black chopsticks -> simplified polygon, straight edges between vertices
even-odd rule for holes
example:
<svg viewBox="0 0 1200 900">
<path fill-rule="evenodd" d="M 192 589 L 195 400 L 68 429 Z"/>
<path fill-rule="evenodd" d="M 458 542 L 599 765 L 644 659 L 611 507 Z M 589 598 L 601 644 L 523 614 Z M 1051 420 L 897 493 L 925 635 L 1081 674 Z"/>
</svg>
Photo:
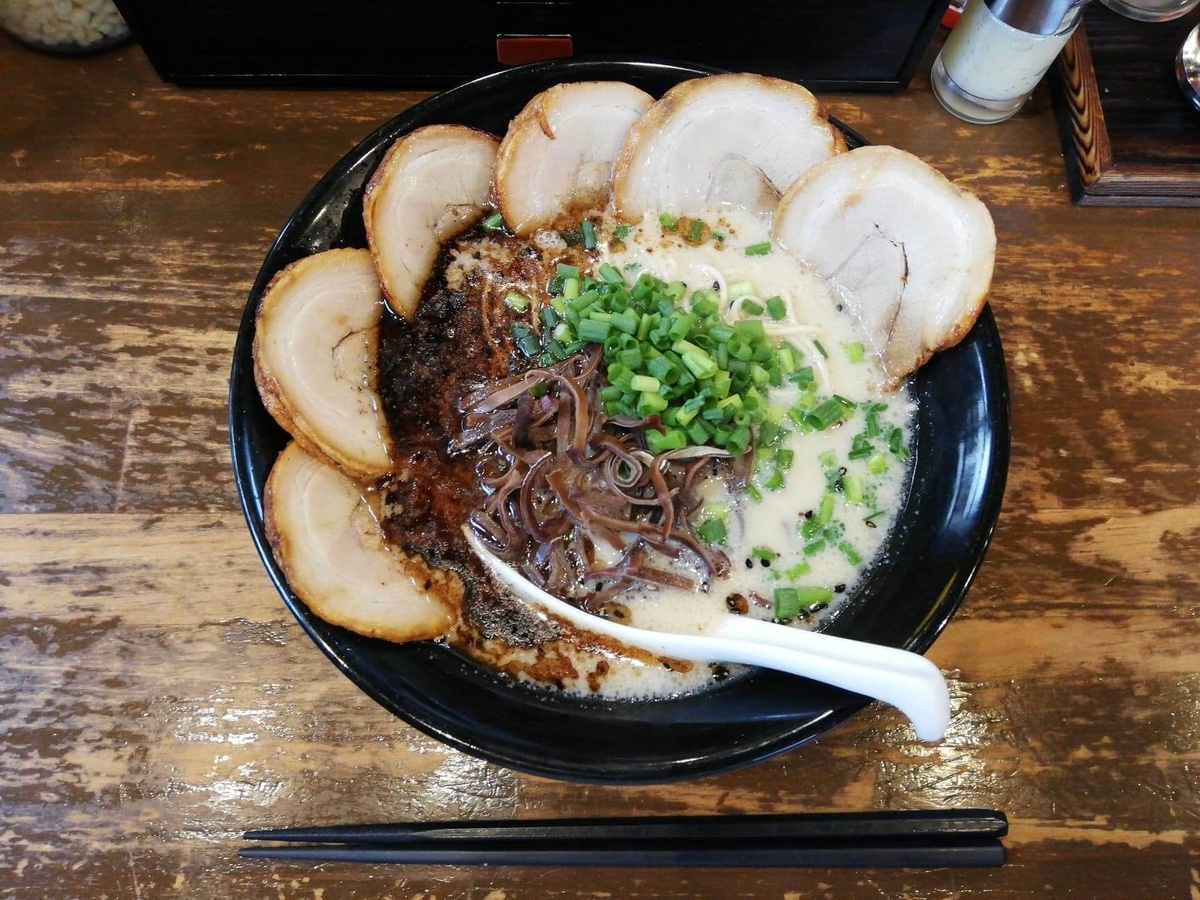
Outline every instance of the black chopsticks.
<svg viewBox="0 0 1200 900">
<path fill-rule="evenodd" d="M 1000 840 L 1007 833 L 1008 821 L 1002 812 L 979 809 L 898 812 L 479 821 L 334 826 L 248 831 L 246 840 L 286 842 L 283 846 L 250 846 L 237 851 L 241 857 L 322 861 L 451 865 L 687 867 L 930 867 L 999 866 L 1006 854 Z"/>
</svg>

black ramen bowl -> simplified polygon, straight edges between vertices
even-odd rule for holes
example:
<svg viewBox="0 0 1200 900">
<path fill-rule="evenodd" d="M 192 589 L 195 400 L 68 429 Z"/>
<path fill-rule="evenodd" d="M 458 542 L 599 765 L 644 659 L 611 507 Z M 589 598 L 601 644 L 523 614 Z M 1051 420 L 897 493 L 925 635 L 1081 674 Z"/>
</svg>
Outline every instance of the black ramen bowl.
<svg viewBox="0 0 1200 900">
<path fill-rule="evenodd" d="M 331 661 L 370 697 L 411 725 L 457 749 L 505 766 L 546 777 L 586 782 L 651 783 L 708 775 L 760 761 L 816 738 L 865 707 L 869 701 L 860 695 L 773 671 L 757 671 L 698 695 L 639 702 L 591 700 L 515 685 L 435 642 L 396 644 L 357 635 L 318 619 L 293 592 L 271 552 L 264 532 L 263 491 L 273 461 L 289 439 L 262 406 L 253 378 L 252 350 L 256 307 L 271 276 L 296 259 L 334 247 L 366 247 L 361 205 L 364 184 L 394 139 L 420 126 L 461 122 L 499 135 L 531 96 L 558 82 L 606 79 L 628 81 L 657 96 L 681 80 L 718 71 L 701 67 L 636 61 L 569 61 L 535 64 L 487 76 L 423 101 L 369 135 L 320 180 L 284 227 L 264 261 L 247 303 L 234 353 L 230 392 L 230 431 L 235 478 L 252 536 L 268 573 L 295 617 Z M 953 616 L 983 558 L 1001 507 L 1010 443 L 1006 374 L 999 334 L 987 308 L 967 338 L 955 348 L 939 354 L 913 377 L 912 389 L 919 406 L 912 487 L 884 557 L 826 627 L 832 634 L 924 652 Z M 864 140 L 843 127 L 851 148 Z"/>
</svg>

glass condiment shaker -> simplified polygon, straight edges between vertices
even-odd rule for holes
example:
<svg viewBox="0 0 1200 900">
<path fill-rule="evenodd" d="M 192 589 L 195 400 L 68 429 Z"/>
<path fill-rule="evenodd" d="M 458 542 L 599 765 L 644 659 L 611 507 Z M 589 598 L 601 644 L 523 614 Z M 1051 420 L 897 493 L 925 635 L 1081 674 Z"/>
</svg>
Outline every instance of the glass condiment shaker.
<svg viewBox="0 0 1200 900">
<path fill-rule="evenodd" d="M 130 30 L 112 0 L 0 0 L 0 27 L 19 41 L 35 49 L 56 53 L 72 54 L 93 52 L 122 42 L 130 37 Z"/>
<path fill-rule="evenodd" d="M 1006 120 L 1016 113 L 1027 100 L 1079 23 L 1086 0 L 970 0 L 934 63 L 931 78 L 935 95 L 944 107 L 959 118 L 978 124 L 991 124 Z"/>
</svg>

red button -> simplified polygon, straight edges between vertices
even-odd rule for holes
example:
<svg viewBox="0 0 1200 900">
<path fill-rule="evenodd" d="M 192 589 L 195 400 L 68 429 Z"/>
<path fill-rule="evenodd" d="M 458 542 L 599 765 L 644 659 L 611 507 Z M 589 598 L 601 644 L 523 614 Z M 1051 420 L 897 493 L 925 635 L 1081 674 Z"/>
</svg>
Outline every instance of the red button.
<svg viewBox="0 0 1200 900">
<path fill-rule="evenodd" d="M 497 36 L 496 41 L 496 53 L 498 62 L 507 65 L 520 65 L 552 59 L 571 57 L 573 53 L 573 42 L 571 36 Z"/>
</svg>

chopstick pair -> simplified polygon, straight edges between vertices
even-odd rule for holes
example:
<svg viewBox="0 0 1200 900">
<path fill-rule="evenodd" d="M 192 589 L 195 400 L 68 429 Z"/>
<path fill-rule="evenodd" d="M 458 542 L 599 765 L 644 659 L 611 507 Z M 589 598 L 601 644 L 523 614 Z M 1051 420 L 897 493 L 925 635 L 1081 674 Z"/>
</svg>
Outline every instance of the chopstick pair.
<svg viewBox="0 0 1200 900">
<path fill-rule="evenodd" d="M 1006 855 L 1000 840 L 1009 828 L 1003 812 L 977 809 L 899 812 L 481 821 L 310 827 L 249 831 L 246 840 L 287 842 L 282 846 L 255 846 L 238 849 L 241 857 L 321 861 L 450 865 L 688 867 L 959 867 L 1000 866 Z"/>
</svg>

